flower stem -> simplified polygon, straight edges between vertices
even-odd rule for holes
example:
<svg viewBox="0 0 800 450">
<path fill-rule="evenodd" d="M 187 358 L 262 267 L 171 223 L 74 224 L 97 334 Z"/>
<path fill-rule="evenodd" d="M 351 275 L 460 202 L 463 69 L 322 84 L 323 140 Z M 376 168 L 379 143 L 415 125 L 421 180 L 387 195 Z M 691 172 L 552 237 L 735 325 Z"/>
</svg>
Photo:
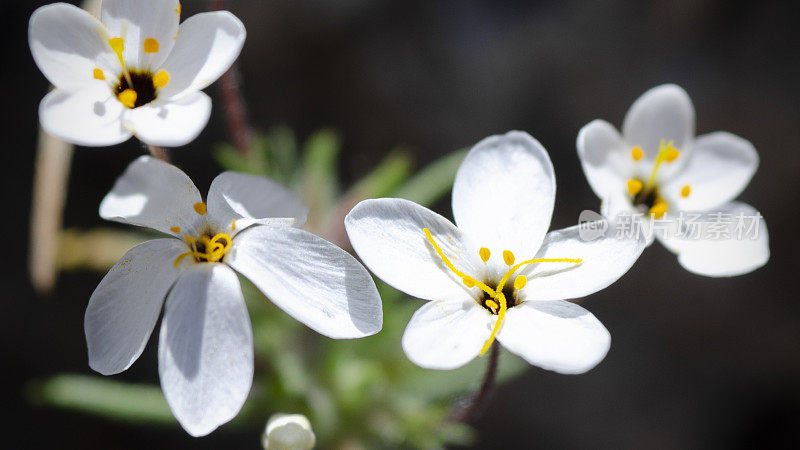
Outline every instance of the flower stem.
<svg viewBox="0 0 800 450">
<path fill-rule="evenodd" d="M 451 414 L 450 420 L 454 422 L 469 422 L 475 419 L 483 408 L 493 389 L 495 379 L 497 370 L 499 351 L 499 345 L 495 343 L 491 348 L 489 360 L 482 384 L 473 396 L 469 399 L 465 405 L 458 405 Z"/>
<path fill-rule="evenodd" d="M 252 128 L 247 118 L 247 109 L 240 88 L 239 76 L 235 61 L 231 66 L 221 77 L 219 83 L 227 127 L 232 143 L 241 155 L 247 156 L 250 151 Z M 221 10 L 225 8 L 225 2 L 222 0 L 215 0 L 212 6 L 212 10 Z"/>
<path fill-rule="evenodd" d="M 161 147 L 153 145 L 147 145 L 148 151 L 154 158 L 159 159 L 168 163 L 171 163 L 167 150 Z"/>
</svg>

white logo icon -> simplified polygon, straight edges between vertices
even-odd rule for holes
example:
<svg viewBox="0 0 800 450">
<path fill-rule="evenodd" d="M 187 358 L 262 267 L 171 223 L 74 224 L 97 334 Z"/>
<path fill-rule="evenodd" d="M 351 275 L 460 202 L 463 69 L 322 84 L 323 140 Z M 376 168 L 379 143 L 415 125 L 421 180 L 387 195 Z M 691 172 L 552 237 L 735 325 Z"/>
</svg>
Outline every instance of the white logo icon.
<svg viewBox="0 0 800 450">
<path fill-rule="evenodd" d="M 609 223 L 602 215 L 590 210 L 583 210 L 580 214 L 578 227 L 579 237 L 584 241 L 591 241 L 599 238 L 605 234 L 609 227 Z"/>
</svg>

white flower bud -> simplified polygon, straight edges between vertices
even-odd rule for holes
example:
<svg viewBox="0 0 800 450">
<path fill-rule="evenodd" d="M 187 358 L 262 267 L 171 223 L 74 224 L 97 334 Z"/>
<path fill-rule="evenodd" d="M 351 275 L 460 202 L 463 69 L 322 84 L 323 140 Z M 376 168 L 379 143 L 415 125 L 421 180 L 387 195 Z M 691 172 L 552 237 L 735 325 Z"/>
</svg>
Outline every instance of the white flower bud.
<svg viewBox="0 0 800 450">
<path fill-rule="evenodd" d="M 316 439 L 309 421 L 303 414 L 289 414 L 277 413 L 270 417 L 267 423 L 265 431 L 262 437 L 262 445 L 265 450 L 311 450 L 315 445 Z"/>
</svg>

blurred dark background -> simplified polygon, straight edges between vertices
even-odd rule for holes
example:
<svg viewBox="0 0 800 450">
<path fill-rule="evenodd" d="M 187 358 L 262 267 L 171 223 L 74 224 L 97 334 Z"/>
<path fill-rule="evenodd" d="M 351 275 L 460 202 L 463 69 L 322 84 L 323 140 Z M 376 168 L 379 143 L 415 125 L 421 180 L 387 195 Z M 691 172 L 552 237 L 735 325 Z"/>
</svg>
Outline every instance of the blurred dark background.
<svg viewBox="0 0 800 450">
<path fill-rule="evenodd" d="M 479 448 L 783 448 L 800 446 L 800 303 L 792 281 L 798 275 L 800 248 L 796 225 L 800 187 L 800 81 L 798 14 L 793 2 L 689 0 L 656 2 L 622 1 L 476 1 L 256 0 L 227 2 L 227 7 L 243 20 L 249 33 L 238 65 L 252 123 L 261 128 L 285 122 L 302 138 L 324 126 L 340 131 L 344 144 L 340 165 L 345 183 L 363 175 L 397 144 L 411 148 L 417 168 L 455 149 L 469 146 L 486 136 L 514 129 L 527 130 L 548 148 L 557 174 L 558 190 L 553 227 L 574 225 L 581 210 L 599 206 L 581 171 L 574 144 L 579 128 L 594 118 L 604 118 L 619 126 L 630 103 L 651 86 L 674 81 L 689 92 L 696 107 L 698 134 L 724 129 L 751 140 L 759 151 L 762 165 L 741 198 L 761 211 L 769 227 L 772 257 L 766 268 L 732 279 L 706 279 L 684 271 L 665 249 L 655 244 L 619 282 L 583 302 L 611 331 L 614 345 L 605 361 L 584 376 L 563 376 L 535 368 L 498 389 L 477 425 Z M 22 395 L 27 380 L 62 372 L 89 374 L 83 330 L 83 308 L 102 274 L 87 272 L 62 274 L 51 297 L 36 297 L 27 276 L 27 244 L 38 103 L 49 87 L 31 58 L 27 42 L 27 18 L 43 1 L 4 0 L 0 17 L 5 62 L 2 77 L 4 157 L 2 184 L 6 256 L 3 260 L 0 365 L 6 448 L 256 448 L 258 430 L 221 429 L 205 439 L 192 439 L 179 428 L 147 428 L 128 426 L 85 415 L 31 406 Z M 127 164 L 145 150 L 133 140 L 112 148 L 78 148 L 74 157 L 66 206 L 64 227 L 88 228 L 103 225 L 97 214 L 98 203 Z M 210 155 L 214 144 L 227 138 L 216 84 L 207 90 L 216 103 L 210 123 L 198 140 L 172 152 L 174 162 L 188 172 L 203 192 L 219 169 Z M 154 341 L 122 379 L 157 383 L 156 352 Z M 184 1 L 184 18 L 212 6 L 208 1 Z M 442 201 L 437 210 L 450 217 L 449 201 Z"/>
</svg>

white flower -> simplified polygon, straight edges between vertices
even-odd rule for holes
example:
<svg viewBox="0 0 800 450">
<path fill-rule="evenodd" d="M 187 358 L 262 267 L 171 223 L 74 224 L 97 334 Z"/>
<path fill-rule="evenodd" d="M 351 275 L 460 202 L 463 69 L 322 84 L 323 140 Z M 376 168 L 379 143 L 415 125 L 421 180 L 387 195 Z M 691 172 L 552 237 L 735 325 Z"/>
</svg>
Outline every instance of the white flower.
<svg viewBox="0 0 800 450">
<path fill-rule="evenodd" d="M 130 250 L 106 275 L 92 295 L 84 318 L 90 367 L 106 376 L 126 370 L 140 355 L 156 323 L 166 298 L 159 339 L 159 371 L 162 389 L 171 410 L 186 431 L 195 436 L 207 434 L 237 415 L 250 390 L 253 372 L 252 330 L 236 271 L 247 278 L 275 304 L 297 320 L 330 338 L 355 338 L 371 335 L 382 329 L 382 304 L 371 276 L 350 254 L 317 236 L 297 228 L 305 222 L 307 210 L 293 194 L 265 178 L 229 172 L 219 174 L 210 187 L 207 205 L 192 182 L 181 170 L 144 155 L 131 164 L 99 206 L 104 219 L 152 228 L 172 236 L 148 241 Z"/>
<path fill-rule="evenodd" d="M 624 274 L 639 256 L 645 244 L 643 239 L 621 240 L 604 236 L 586 243 L 579 238 L 577 226 L 547 233 L 554 205 L 555 181 L 551 162 L 544 148 L 527 133 L 514 132 L 484 139 L 469 152 L 458 171 L 453 190 L 452 208 L 457 227 L 445 218 L 413 202 L 401 199 L 376 199 L 360 202 L 345 218 L 346 229 L 356 252 L 372 272 L 396 289 L 429 301 L 412 316 L 401 341 L 408 359 L 425 368 L 450 369 L 462 366 L 489 348 L 495 338 L 509 350 L 536 366 L 563 373 L 583 373 L 601 362 L 610 347 L 610 334 L 589 311 L 564 299 L 580 298 L 604 288 Z"/>
<path fill-rule="evenodd" d="M 56 89 L 42 99 L 39 110 L 41 126 L 50 134 L 78 145 L 102 146 L 120 143 L 134 135 L 145 143 L 162 146 L 185 145 L 198 135 L 210 118 L 211 98 L 199 91 L 212 83 L 228 69 L 239 53 L 245 38 L 245 28 L 235 15 L 222 11 L 197 14 L 179 25 L 181 5 L 177 0 L 103 0 L 101 21 L 82 9 L 65 3 L 57 3 L 41 7 L 34 12 L 29 22 L 29 44 L 36 64 Z"/>
<path fill-rule="evenodd" d="M 691 272 L 709 276 L 732 276 L 749 272 L 765 264 L 769 258 L 768 236 L 765 223 L 759 212 L 748 205 L 733 201 L 748 184 L 758 165 L 758 155 L 750 142 L 727 132 L 715 132 L 695 138 L 695 112 L 688 94 L 677 85 L 662 85 L 648 91 L 635 101 L 625 116 L 621 136 L 612 125 L 602 120 L 593 121 L 582 128 L 577 139 L 578 154 L 590 186 L 603 203 L 603 214 L 612 219 L 621 215 L 642 215 L 638 220 L 651 244 L 654 236 L 678 256 L 680 264 Z M 740 223 L 738 219 L 746 219 L 756 232 L 744 238 L 730 234 Z M 695 222 L 697 233 L 688 229 L 687 222 Z M 722 226 L 716 233 L 698 232 Z M 663 224 L 661 232 L 655 229 Z"/>
<path fill-rule="evenodd" d="M 316 440 L 311 424 L 305 416 L 300 414 L 274 414 L 269 420 L 262 438 L 262 445 L 265 450 L 310 450 L 315 446 Z"/>
</svg>

